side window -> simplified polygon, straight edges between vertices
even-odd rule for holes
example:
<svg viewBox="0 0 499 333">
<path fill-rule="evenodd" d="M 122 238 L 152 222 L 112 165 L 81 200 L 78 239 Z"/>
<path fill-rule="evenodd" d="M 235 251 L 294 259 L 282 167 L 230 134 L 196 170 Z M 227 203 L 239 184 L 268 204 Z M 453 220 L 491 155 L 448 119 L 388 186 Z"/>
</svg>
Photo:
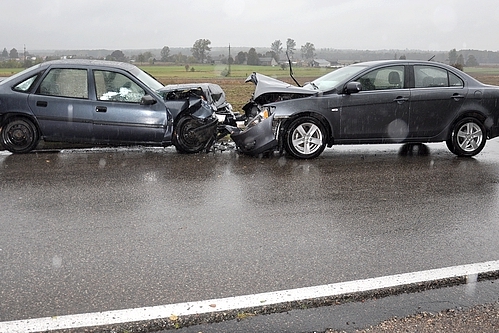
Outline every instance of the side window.
<svg viewBox="0 0 499 333">
<path fill-rule="evenodd" d="M 464 83 L 459 77 L 454 74 L 450 72 L 449 73 L 449 85 L 452 87 L 464 87 Z"/>
<path fill-rule="evenodd" d="M 103 101 L 114 101 L 136 103 L 140 103 L 141 99 L 145 95 L 145 91 L 128 77 L 120 73 L 110 71 L 94 70 L 94 76 L 97 99 Z"/>
<path fill-rule="evenodd" d="M 374 70 L 368 73 L 357 79 L 362 85 L 363 91 L 376 90 L 395 89 L 399 89 L 403 88 L 404 84 L 404 66 L 392 66 Z"/>
<path fill-rule="evenodd" d="M 415 87 L 418 88 L 446 87 L 463 87 L 464 85 L 463 81 L 458 77 L 454 74 L 444 69 L 436 67 L 430 66 L 414 66 L 415 80 Z"/>
<path fill-rule="evenodd" d="M 85 99 L 88 98 L 88 87 L 87 70 L 83 69 L 65 69 L 57 68 L 51 70 L 43 80 L 40 85 L 38 93 L 44 95 L 77 98 L 81 98 Z"/>
<path fill-rule="evenodd" d="M 27 92 L 31 87 L 34 81 L 38 78 L 39 74 L 37 74 L 21 82 L 15 86 L 14 85 L 13 90 L 20 92 Z"/>
</svg>

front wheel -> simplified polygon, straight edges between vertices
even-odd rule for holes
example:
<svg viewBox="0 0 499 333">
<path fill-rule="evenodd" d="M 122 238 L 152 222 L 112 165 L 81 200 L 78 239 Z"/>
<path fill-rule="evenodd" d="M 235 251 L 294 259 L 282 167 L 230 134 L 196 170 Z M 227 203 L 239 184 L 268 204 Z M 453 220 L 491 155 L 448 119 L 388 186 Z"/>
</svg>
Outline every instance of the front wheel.
<svg viewBox="0 0 499 333">
<path fill-rule="evenodd" d="M 193 130 L 200 126 L 197 120 L 191 117 L 184 117 L 179 120 L 174 131 L 173 136 L 173 143 L 179 153 L 195 153 L 199 152 L 205 148 L 206 142 L 201 141 L 198 136 Z"/>
<path fill-rule="evenodd" d="M 311 159 L 320 155 L 326 147 L 326 132 L 323 124 L 316 118 L 308 116 L 304 116 L 296 119 L 291 123 L 286 132 L 286 135 L 284 143 L 284 147 L 287 153 L 296 158 L 303 159 Z"/>
<path fill-rule="evenodd" d="M 469 117 L 471 118 L 465 118 L 456 123 L 451 134 L 451 136 L 446 142 L 448 147 L 451 152 L 459 156 L 471 157 L 477 154 L 484 148 L 486 140 L 486 130 L 482 122 L 477 119 Z"/>
<path fill-rule="evenodd" d="M 1 140 L 3 147 L 13 153 L 25 153 L 29 152 L 35 148 L 39 141 L 39 136 L 37 128 L 33 122 L 26 118 L 14 118 L 6 120 L 1 129 Z"/>
</svg>

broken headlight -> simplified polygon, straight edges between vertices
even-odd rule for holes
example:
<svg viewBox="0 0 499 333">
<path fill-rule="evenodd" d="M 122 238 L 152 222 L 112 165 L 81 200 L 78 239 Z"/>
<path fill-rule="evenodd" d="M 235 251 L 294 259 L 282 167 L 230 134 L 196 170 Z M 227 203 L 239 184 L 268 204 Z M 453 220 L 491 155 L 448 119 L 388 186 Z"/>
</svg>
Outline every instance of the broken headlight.
<svg viewBox="0 0 499 333">
<path fill-rule="evenodd" d="M 271 112 L 270 107 L 263 107 L 261 112 L 257 114 L 254 118 L 249 121 L 247 125 L 247 128 L 250 128 L 258 124 L 269 117 L 272 113 Z"/>
</svg>

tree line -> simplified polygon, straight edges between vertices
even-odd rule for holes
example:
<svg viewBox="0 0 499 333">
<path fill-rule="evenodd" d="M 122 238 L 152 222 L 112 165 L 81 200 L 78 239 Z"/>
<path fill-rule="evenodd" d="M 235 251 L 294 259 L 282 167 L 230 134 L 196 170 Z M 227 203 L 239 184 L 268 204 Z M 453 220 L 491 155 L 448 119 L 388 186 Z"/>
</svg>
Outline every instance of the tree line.
<svg viewBox="0 0 499 333">
<path fill-rule="evenodd" d="M 246 51 L 240 51 L 236 54 L 222 55 L 214 59 L 210 54 L 212 42 L 208 39 L 197 39 L 190 49 L 190 55 L 181 52 L 173 53 L 167 45 L 162 48 L 158 56 L 149 51 L 130 56 L 126 56 L 121 50 L 116 50 L 102 58 L 108 60 L 154 64 L 156 62 L 166 62 L 179 64 L 208 63 L 220 62 L 224 64 L 237 64 L 260 65 L 263 59 L 272 59 L 277 63 L 285 63 L 288 57 L 294 61 L 302 60 L 307 61 L 319 56 L 329 60 L 339 60 L 327 58 L 336 55 L 339 50 L 321 49 L 318 53 L 313 43 L 307 41 L 297 52 L 297 45 L 294 39 L 288 38 L 284 44 L 279 40 L 274 40 L 264 53 L 260 53 L 253 47 Z M 468 50 L 459 51 L 452 49 L 445 60 L 439 55 L 436 60 L 447 62 L 458 67 L 470 67 L 477 66 L 481 63 L 494 63 L 499 64 L 499 52 Z M 0 54 L 0 67 L 26 67 L 38 62 L 61 58 L 56 56 L 49 56 L 42 59 L 32 55 L 25 51 L 21 54 L 14 47 L 9 51 L 5 47 Z M 396 53 L 394 58 L 398 59 Z"/>
<path fill-rule="evenodd" d="M 208 39 L 197 39 L 194 43 L 191 49 L 191 55 L 185 55 L 180 52 L 176 54 L 172 54 L 168 46 L 164 46 L 160 52 L 159 57 L 149 51 L 128 57 L 120 50 L 115 50 L 103 59 L 118 61 L 132 61 L 140 63 L 154 63 L 157 61 L 179 63 L 212 63 L 216 60 L 210 56 L 211 46 L 211 41 Z M 216 59 L 228 63 L 258 65 L 261 57 L 269 57 L 275 59 L 278 63 L 283 53 L 283 47 L 280 40 L 275 40 L 271 45 L 271 50 L 264 53 L 257 53 L 256 48 L 251 48 L 246 52 L 241 51 L 234 57 L 230 55 L 222 59 Z M 12 67 L 18 67 L 19 62 L 30 63 L 38 57 L 30 55 L 26 50 L 21 56 L 15 47 L 8 52 L 5 47 L 0 56 L 0 60 Z M 302 55 L 303 59 L 312 59 L 315 55 L 315 47 L 313 43 L 308 42 L 301 47 Z M 296 47 L 296 42 L 292 39 L 288 38 L 286 44 L 286 48 L 285 52 L 292 58 L 294 58 Z M 42 60 L 52 60 L 46 58 Z"/>
<path fill-rule="evenodd" d="M 168 46 L 164 46 L 161 50 L 159 59 L 156 59 L 153 54 L 148 54 L 141 58 L 141 55 L 138 56 L 140 62 L 144 62 L 159 61 L 163 62 L 186 63 L 212 63 L 216 60 L 210 56 L 211 46 L 211 41 L 208 39 L 197 39 L 194 43 L 191 49 L 191 56 L 183 55 L 182 53 L 172 54 Z M 276 40 L 270 45 L 270 51 L 263 53 L 257 53 L 256 48 L 250 48 L 247 52 L 239 51 L 234 57 L 230 54 L 225 58 L 218 59 L 223 63 L 232 64 L 239 64 L 258 65 L 260 62 L 259 58 L 272 58 L 279 63 L 284 52 L 282 41 Z M 302 59 L 313 59 L 315 56 L 315 47 L 313 43 L 308 42 L 301 47 Z M 296 50 L 296 42 L 292 39 L 288 38 L 286 42 L 286 52 L 292 60 Z M 111 54 L 112 60 L 123 60 L 115 57 Z"/>
</svg>

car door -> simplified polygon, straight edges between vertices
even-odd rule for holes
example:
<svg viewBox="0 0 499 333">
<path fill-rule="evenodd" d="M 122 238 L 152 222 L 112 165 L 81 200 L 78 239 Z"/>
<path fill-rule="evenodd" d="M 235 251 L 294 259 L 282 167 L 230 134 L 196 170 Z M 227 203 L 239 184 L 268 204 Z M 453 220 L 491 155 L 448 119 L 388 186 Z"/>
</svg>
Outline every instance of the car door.
<svg viewBox="0 0 499 333">
<path fill-rule="evenodd" d="M 340 136 L 342 140 L 362 142 L 399 142 L 406 138 L 408 131 L 409 108 L 410 90 L 405 88 L 405 65 L 397 65 L 374 69 L 353 80 L 362 83 L 362 91 L 343 96 L 340 112 Z"/>
<path fill-rule="evenodd" d="M 29 95 L 28 100 L 29 105 L 38 120 L 41 132 L 47 140 L 78 141 L 88 141 L 92 136 L 92 124 L 93 118 L 92 111 L 89 101 L 89 92 L 87 70 L 80 68 L 51 68 L 46 74 L 36 89 L 35 93 Z"/>
<path fill-rule="evenodd" d="M 146 88 L 137 81 L 131 76 L 124 73 L 112 70 L 93 69 L 92 74 L 96 97 L 93 107 L 93 127 L 95 140 L 103 142 L 158 143 L 163 141 L 167 125 L 167 117 L 166 106 L 160 101 L 151 105 L 141 105 L 141 99 L 146 93 Z"/>
<path fill-rule="evenodd" d="M 411 92 L 410 114 L 409 125 L 409 136 L 412 138 L 429 138 L 434 137 L 442 133 L 454 119 L 457 113 L 463 104 L 467 95 L 467 89 L 461 79 L 454 74 L 443 68 L 437 66 L 427 65 L 414 65 L 414 87 Z"/>
</svg>

